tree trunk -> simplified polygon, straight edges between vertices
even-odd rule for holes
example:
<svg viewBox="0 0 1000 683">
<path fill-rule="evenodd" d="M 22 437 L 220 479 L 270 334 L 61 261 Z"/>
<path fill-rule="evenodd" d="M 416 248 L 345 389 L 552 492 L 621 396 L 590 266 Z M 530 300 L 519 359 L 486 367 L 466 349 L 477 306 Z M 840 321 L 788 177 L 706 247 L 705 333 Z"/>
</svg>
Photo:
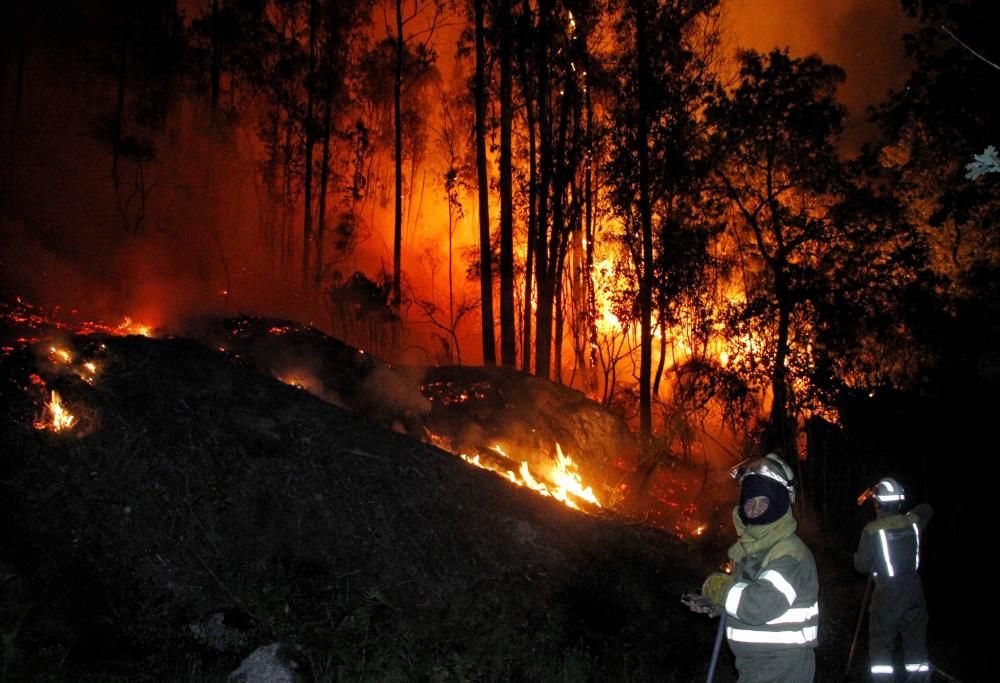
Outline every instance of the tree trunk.
<svg viewBox="0 0 1000 683">
<path fill-rule="evenodd" d="M 489 206 L 489 190 L 486 153 L 486 94 L 485 67 L 486 57 L 483 0 L 474 0 L 476 57 L 475 76 L 475 129 L 478 190 L 480 257 L 481 324 L 483 359 L 484 365 L 496 365 L 496 358 L 493 318 L 492 275 Z"/>
<path fill-rule="evenodd" d="M 659 357 L 657 369 L 654 375 L 652 387 L 652 396 L 658 396 L 660 384 L 662 378 L 665 365 L 665 361 L 667 341 L 667 336 L 664 323 L 662 322 L 663 317 L 661 312 L 661 322 L 660 324 L 661 334 L 659 346 Z"/>
<path fill-rule="evenodd" d="M 394 146 L 395 188 L 393 268 L 393 278 L 391 298 L 392 307 L 398 311 L 401 300 L 401 252 L 402 230 L 402 130 L 401 93 L 403 69 L 404 42 L 403 31 L 402 0 L 396 0 L 395 6 L 396 14 L 396 61 L 393 91 L 394 111 Z"/>
<path fill-rule="evenodd" d="M 314 238 L 312 224 L 312 160 L 314 141 L 313 111 L 314 105 L 315 73 L 316 68 L 315 61 L 316 27 L 317 18 L 316 7 L 316 0 L 310 0 L 309 39 L 309 63 L 306 83 L 307 93 L 307 102 L 305 120 L 304 178 L 304 206 L 302 260 L 302 292 L 306 301 L 310 301 L 309 291 L 312 280 L 310 276 L 311 250 Z"/>
<path fill-rule="evenodd" d="M 554 368 L 554 380 L 562 384 L 562 353 L 563 331 L 564 316 L 563 303 L 563 289 L 561 279 L 556 281 L 554 300 L 554 340 L 553 344 Z"/>
<path fill-rule="evenodd" d="M 285 113 L 285 123 L 283 180 L 282 251 L 282 273 L 285 280 L 290 281 L 293 275 L 294 255 L 294 227 L 293 223 L 295 200 L 293 193 L 293 163 L 293 123 L 291 114 L 286 108 Z"/>
<path fill-rule="evenodd" d="M 561 308 L 562 290 L 562 277 L 568 225 L 573 225 L 567 214 L 567 191 L 572 165 L 567 158 L 567 139 L 572 85 L 566 84 L 564 88 L 564 96 L 559 99 L 559 122 L 553 159 L 552 188 L 552 224 L 549 232 L 547 269 L 544 273 L 544 280 L 547 284 L 546 291 L 550 291 L 546 317 L 539 316 L 538 325 L 540 343 L 543 336 L 543 330 L 547 330 L 551 341 L 553 361 L 555 365 L 553 376 L 557 381 L 561 381 L 561 368 L 562 312 Z M 540 305 L 540 311 L 545 311 Z"/>
<path fill-rule="evenodd" d="M 511 7 L 508 1 L 503 0 L 499 3 L 500 21 L 500 142 L 499 158 L 500 226 L 500 310 L 501 364 L 513 368 L 516 364 L 516 348 L 514 302 L 513 208 L 512 139 L 512 102 Z"/>
<path fill-rule="evenodd" d="M 534 289 L 533 275 L 534 262 L 535 236 L 537 217 L 538 178 L 536 125 L 534 112 L 532 87 L 526 59 L 520 59 L 521 88 L 525 107 L 526 124 L 528 129 L 529 161 L 528 188 L 528 211 L 523 313 L 522 362 L 522 370 L 527 373 L 531 373 L 532 337 L 532 320 L 533 316 L 532 293 Z M 531 15 L 529 2 L 524 0 L 524 21 L 528 22 Z"/>
<path fill-rule="evenodd" d="M 598 358 L 597 302 L 593 279 L 594 263 L 595 221 L 593 194 L 593 150 L 588 149 L 586 158 L 584 200 L 585 204 L 585 238 L 586 244 L 585 255 L 586 316 L 589 345 L 588 366 L 590 381 L 586 388 L 592 395 L 596 395 L 597 385 L 597 376 L 593 370 L 597 367 Z M 585 115 L 587 140 L 591 140 L 591 125 L 592 107 L 589 87 L 585 92 Z"/>
<path fill-rule="evenodd" d="M 573 306 L 571 319 L 575 365 L 579 369 L 583 391 L 589 391 L 591 374 L 587 356 L 588 336 L 589 289 L 587 285 L 588 271 L 586 267 L 586 250 L 585 246 L 587 231 L 585 213 L 581 229 L 576 231 L 572 239 L 571 256 L 571 289 Z"/>
<path fill-rule="evenodd" d="M 651 79 L 649 69 L 645 32 L 648 25 L 644 0 L 635 0 L 636 18 L 636 29 L 638 112 L 637 146 L 639 166 L 639 211 L 642 247 L 640 289 L 639 294 L 641 347 L 639 389 L 640 442 L 644 448 L 651 442 L 651 328 L 653 264 L 652 216 L 649 183 L 649 151 L 648 147 L 649 125 L 647 115 L 649 91 Z"/>
<path fill-rule="evenodd" d="M 314 295 L 321 295 L 323 275 L 323 268 L 326 215 L 326 204 L 329 176 L 329 167 L 333 90 L 332 85 L 327 88 L 324 118 L 323 141 L 320 184 L 319 191 L 315 246 L 315 257 L 313 273 Z"/>
<path fill-rule="evenodd" d="M 211 104 L 213 111 L 217 109 L 220 97 L 221 85 L 221 62 L 222 62 L 219 31 L 219 0 L 212 0 L 211 5 L 211 12 L 210 25 L 211 35 L 210 58 L 211 62 L 210 87 Z"/>
<path fill-rule="evenodd" d="M 764 446 L 766 450 L 779 452 L 787 461 L 794 458 L 795 452 L 794 436 L 789 423 L 788 404 L 787 369 L 785 365 L 789 350 L 789 337 L 791 314 L 791 306 L 783 269 L 779 267 L 775 273 L 775 292 L 778 303 L 778 320 L 776 334 L 776 347 L 774 363 L 771 374 L 772 402 Z"/>
<path fill-rule="evenodd" d="M 553 284 L 549 273 L 548 254 L 549 192 L 552 175 L 553 158 L 548 99 L 549 95 L 548 39 L 551 34 L 551 2 L 543 0 L 539 3 L 539 26 L 535 49 L 535 63 L 538 75 L 537 93 L 538 101 L 538 124 L 540 148 L 539 173 L 539 190 L 536 199 L 538 205 L 535 229 L 535 263 L 537 290 L 536 314 L 535 371 L 537 376 L 548 378 L 550 374 L 550 361 L 552 322 Z"/>
</svg>

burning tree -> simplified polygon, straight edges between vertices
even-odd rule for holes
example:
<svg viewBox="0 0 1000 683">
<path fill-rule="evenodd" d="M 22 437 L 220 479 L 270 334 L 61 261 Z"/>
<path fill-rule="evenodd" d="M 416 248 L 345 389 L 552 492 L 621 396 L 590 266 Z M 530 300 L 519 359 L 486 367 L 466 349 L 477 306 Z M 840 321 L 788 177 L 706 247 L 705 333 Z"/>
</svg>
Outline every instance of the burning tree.
<svg viewBox="0 0 1000 683">
<path fill-rule="evenodd" d="M 682 241 L 681 232 L 698 228 L 700 179 L 705 176 L 706 136 L 699 114 L 714 82 L 708 69 L 715 41 L 711 19 L 716 3 L 712 0 L 699 0 L 661 3 L 637 0 L 627 4 L 616 33 L 623 45 L 616 82 L 622 93 L 613 105 L 615 147 L 608 164 L 612 201 L 624 228 L 624 242 L 636 276 L 635 300 L 640 330 L 639 410 L 640 436 L 647 443 L 652 435 L 652 339 L 655 314 L 665 328 L 672 300 L 689 284 L 697 269 L 678 268 L 682 261 L 670 257 L 675 237 Z M 692 252 L 694 263 L 704 263 L 704 257 Z"/>
<path fill-rule="evenodd" d="M 766 55 L 746 51 L 740 57 L 740 80 L 732 92 L 720 95 L 709 109 L 722 155 L 714 173 L 724 197 L 731 203 L 730 233 L 736 253 L 743 259 L 744 301 L 735 303 L 730 321 L 730 334 L 737 338 L 748 334 L 761 340 L 752 353 L 736 356 L 747 373 L 762 367 L 769 383 L 771 405 L 762 447 L 793 454 L 795 447 L 795 380 L 809 364 L 810 323 L 803 313 L 824 274 L 815 266 L 837 227 L 831 213 L 843 190 L 843 172 L 835 144 L 841 131 L 844 111 L 835 98 L 836 88 L 845 76 L 840 68 L 823 63 L 817 56 L 799 59 L 777 50 Z"/>
</svg>

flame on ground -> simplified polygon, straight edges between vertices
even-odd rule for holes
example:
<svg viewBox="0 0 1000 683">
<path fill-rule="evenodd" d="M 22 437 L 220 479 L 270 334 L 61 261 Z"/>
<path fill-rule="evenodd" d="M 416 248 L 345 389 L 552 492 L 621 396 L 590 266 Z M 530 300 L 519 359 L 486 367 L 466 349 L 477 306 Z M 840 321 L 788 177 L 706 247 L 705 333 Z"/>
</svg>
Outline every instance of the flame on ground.
<svg viewBox="0 0 1000 683">
<path fill-rule="evenodd" d="M 54 365 L 61 366 L 68 366 L 71 371 L 84 381 L 91 385 L 95 384 L 100 369 L 98 364 L 92 360 L 82 361 L 78 364 L 75 363 L 75 355 L 72 351 L 64 347 L 52 345 L 49 349 L 47 357 L 49 361 Z"/>
<path fill-rule="evenodd" d="M 557 460 L 547 474 L 537 476 L 533 474 L 527 461 L 522 461 L 516 469 L 504 469 L 497 463 L 482 459 L 480 453 L 470 456 L 464 453 L 458 454 L 462 459 L 477 467 L 498 473 L 516 485 L 525 487 L 535 491 L 542 495 L 551 497 L 574 509 L 581 510 L 579 500 L 598 507 L 602 507 L 591 486 L 585 486 L 578 471 L 578 467 L 571 457 L 562 452 L 560 445 L 556 442 Z M 514 460 L 497 443 L 491 449 L 506 459 Z"/>
<path fill-rule="evenodd" d="M 134 322 L 129 316 L 124 316 L 122 323 L 120 323 L 117 329 L 121 335 L 136 335 L 148 337 L 152 337 L 152 329 L 150 326 L 143 324 Z"/>
<path fill-rule="evenodd" d="M 63 406 L 61 397 L 57 391 L 51 390 L 51 400 L 45 404 L 44 410 L 42 418 L 34 423 L 35 428 L 41 430 L 46 430 L 58 433 L 71 429 L 76 424 L 76 417 L 73 415 Z"/>
<path fill-rule="evenodd" d="M 129 316 L 124 316 L 118 325 L 86 320 L 81 321 L 75 309 L 65 310 L 58 306 L 49 311 L 42 307 L 34 305 L 16 296 L 14 305 L 0 302 L 0 317 L 23 334 L 16 340 L 19 345 L 29 345 L 50 340 L 56 331 L 65 331 L 81 335 L 106 334 L 117 336 L 138 335 L 149 337 L 155 336 L 153 326 L 135 321 Z M 50 353 L 58 353 L 54 347 Z M 63 360 L 68 363 L 68 359 Z"/>
</svg>

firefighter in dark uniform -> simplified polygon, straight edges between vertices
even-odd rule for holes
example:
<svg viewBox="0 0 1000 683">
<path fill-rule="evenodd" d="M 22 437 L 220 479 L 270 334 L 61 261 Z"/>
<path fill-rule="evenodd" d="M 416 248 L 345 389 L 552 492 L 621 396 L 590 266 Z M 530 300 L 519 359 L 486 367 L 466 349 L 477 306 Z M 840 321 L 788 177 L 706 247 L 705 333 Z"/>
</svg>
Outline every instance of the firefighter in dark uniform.
<svg viewBox="0 0 1000 683">
<path fill-rule="evenodd" d="M 865 526 L 854 559 L 855 568 L 860 572 L 870 574 L 874 581 L 869 620 L 869 655 L 872 680 L 881 683 L 896 680 L 893 652 L 897 634 L 901 637 L 906 681 L 925 681 L 929 679 L 930 669 L 926 644 L 928 613 L 920 577 L 918 572 L 922 534 L 934 511 L 928 504 L 919 504 L 906 514 L 901 511 L 905 498 L 903 487 L 893 478 L 884 478 L 861 494 L 858 499 L 859 506 L 869 499 L 875 501 L 876 519 Z"/>
<path fill-rule="evenodd" d="M 728 551 L 734 570 L 732 575 L 716 572 L 705 580 L 700 593 L 726 618 L 725 631 L 739 674 L 739 683 L 809 683 L 815 676 L 814 649 L 817 645 L 819 612 L 817 571 L 813 555 L 796 533 L 797 523 L 791 508 L 794 497 L 793 472 L 775 453 L 752 458 L 733 468 L 730 474 L 740 482 L 740 504 L 732 512 L 738 540 Z M 688 604 L 697 612 L 696 605 Z"/>
</svg>

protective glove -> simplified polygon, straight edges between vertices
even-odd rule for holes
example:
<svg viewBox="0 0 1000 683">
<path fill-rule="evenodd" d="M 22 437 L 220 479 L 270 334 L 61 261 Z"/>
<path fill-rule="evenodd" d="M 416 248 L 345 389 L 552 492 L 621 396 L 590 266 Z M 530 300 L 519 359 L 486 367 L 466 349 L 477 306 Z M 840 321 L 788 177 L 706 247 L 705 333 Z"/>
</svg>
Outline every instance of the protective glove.
<svg viewBox="0 0 1000 683">
<path fill-rule="evenodd" d="M 707 614 L 711 617 L 718 617 L 722 612 L 722 608 L 705 595 L 694 591 L 690 591 L 682 595 L 681 602 L 689 608 L 693 612 L 703 614 Z"/>
<path fill-rule="evenodd" d="M 713 572 L 704 582 L 702 586 L 701 593 L 706 597 L 710 599 L 716 604 L 720 606 L 724 605 L 726 594 L 731 586 L 735 583 L 735 579 L 731 575 L 720 572 Z"/>
</svg>

